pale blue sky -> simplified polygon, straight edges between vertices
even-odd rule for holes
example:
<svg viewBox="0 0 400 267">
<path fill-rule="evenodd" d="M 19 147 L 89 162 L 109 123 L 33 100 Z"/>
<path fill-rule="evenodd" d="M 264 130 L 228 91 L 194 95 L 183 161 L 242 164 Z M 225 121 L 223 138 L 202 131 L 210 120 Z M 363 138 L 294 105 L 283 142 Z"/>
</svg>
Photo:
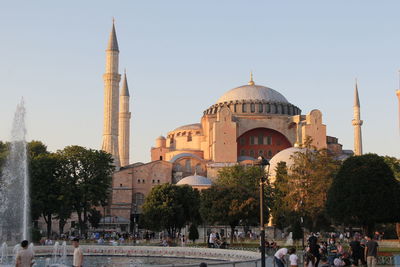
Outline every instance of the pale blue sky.
<svg viewBox="0 0 400 267">
<path fill-rule="evenodd" d="M 400 1 L 316 1 L 233 1 L 197 1 L 147 0 L 143 1 L 3 1 L 0 8 L 0 118 L 0 140 L 8 140 L 14 110 L 21 97 L 25 98 L 28 114 L 28 138 L 44 141 L 52 151 L 74 144 L 100 149 L 102 135 L 103 89 L 102 75 L 104 71 L 106 45 L 111 25 L 111 17 L 115 16 L 120 52 L 120 69 L 126 67 L 132 100 L 131 162 L 150 161 L 149 151 L 156 137 L 181 125 L 199 122 L 203 111 L 215 102 L 227 90 L 247 83 L 249 71 L 253 70 L 256 83 L 270 87 L 280 92 L 292 103 L 300 107 L 304 114 L 315 108 L 322 110 L 328 134 L 338 137 L 344 148 L 353 149 L 352 107 L 353 103 L 354 77 L 358 78 L 362 110 L 364 151 L 400 157 L 396 91 L 398 84 L 398 70 L 400 66 Z"/>
</svg>

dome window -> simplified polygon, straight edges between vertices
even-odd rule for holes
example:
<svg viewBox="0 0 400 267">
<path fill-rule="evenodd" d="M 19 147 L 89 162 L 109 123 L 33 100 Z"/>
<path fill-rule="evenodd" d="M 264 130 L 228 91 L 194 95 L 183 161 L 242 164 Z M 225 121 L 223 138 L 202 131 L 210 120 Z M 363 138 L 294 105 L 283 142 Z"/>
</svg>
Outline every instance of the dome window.
<svg viewBox="0 0 400 267">
<path fill-rule="evenodd" d="M 247 112 L 246 105 L 246 103 L 243 103 L 242 106 L 242 112 L 245 113 Z"/>
<path fill-rule="evenodd" d="M 263 113 L 263 104 L 261 103 L 259 103 L 258 113 L 259 111 L 259 113 Z"/>
<path fill-rule="evenodd" d="M 254 113 L 255 111 L 255 104 L 253 103 L 251 103 L 250 106 L 251 113 Z"/>
<path fill-rule="evenodd" d="M 191 132 L 188 132 L 187 141 L 187 142 L 191 142 L 192 140 L 192 136 Z"/>
</svg>

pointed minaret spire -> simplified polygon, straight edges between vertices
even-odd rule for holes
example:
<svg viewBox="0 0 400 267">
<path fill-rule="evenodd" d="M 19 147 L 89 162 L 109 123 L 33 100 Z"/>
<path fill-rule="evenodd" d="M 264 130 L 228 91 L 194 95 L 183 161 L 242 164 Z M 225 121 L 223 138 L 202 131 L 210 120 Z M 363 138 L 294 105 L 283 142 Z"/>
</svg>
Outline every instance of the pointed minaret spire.
<svg viewBox="0 0 400 267">
<path fill-rule="evenodd" d="M 118 51 L 119 51 L 118 43 L 115 28 L 115 19 L 113 18 L 112 28 L 109 39 L 108 43 L 107 50 Z"/>
<path fill-rule="evenodd" d="M 354 107 L 360 107 L 360 104 L 358 90 L 358 83 L 356 78 L 355 81 L 355 92 L 354 103 Z"/>
<path fill-rule="evenodd" d="M 353 117 L 352 124 L 354 128 L 354 154 L 357 155 L 362 155 L 362 140 L 361 127 L 363 123 L 363 122 L 360 118 L 360 104 L 358 90 L 358 84 L 356 79 L 355 86 L 354 100 L 353 113 Z"/>
<path fill-rule="evenodd" d="M 396 91 L 397 99 L 398 97 L 398 108 L 399 124 L 399 131 L 400 129 L 400 69 L 399 71 L 399 87 Z"/>
<path fill-rule="evenodd" d="M 126 69 L 124 69 L 124 75 L 121 87 L 120 96 L 130 96 L 129 93 L 128 83 L 127 82 Z"/>
<path fill-rule="evenodd" d="M 131 113 L 129 109 L 130 98 L 127 80 L 126 69 L 124 73 L 120 95 L 119 125 L 119 135 L 118 139 L 119 155 L 121 166 L 125 166 L 129 165 L 129 161 L 130 135 L 130 125 Z"/>
<path fill-rule="evenodd" d="M 250 75 L 250 82 L 249 80 L 248 85 L 254 85 L 255 84 L 253 80 L 253 74 L 251 70 Z"/>
</svg>

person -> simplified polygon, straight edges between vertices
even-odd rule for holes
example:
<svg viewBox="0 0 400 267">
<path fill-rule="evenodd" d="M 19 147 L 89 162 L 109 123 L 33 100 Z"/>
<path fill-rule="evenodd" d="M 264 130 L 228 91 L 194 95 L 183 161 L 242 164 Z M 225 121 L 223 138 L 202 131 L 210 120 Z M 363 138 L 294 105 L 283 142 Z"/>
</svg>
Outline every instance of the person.
<svg viewBox="0 0 400 267">
<path fill-rule="evenodd" d="M 367 266 L 370 267 L 376 267 L 377 262 L 378 248 L 378 243 L 374 240 L 372 240 L 370 236 L 367 236 L 366 239 L 367 241 L 365 249 L 365 257 L 367 261 Z"/>
<path fill-rule="evenodd" d="M 328 260 L 330 265 L 334 265 L 334 260 L 337 256 L 337 252 L 338 252 L 335 242 L 336 241 L 332 238 L 329 239 L 329 245 L 328 243 L 327 250 Z"/>
<path fill-rule="evenodd" d="M 308 247 L 307 246 L 306 251 L 304 255 L 304 267 L 313 267 L 315 264 L 316 260 L 314 256 L 310 251 L 310 247 Z"/>
<path fill-rule="evenodd" d="M 278 267 L 284 267 L 286 263 L 285 259 L 284 258 L 287 254 L 288 253 L 288 249 L 286 248 L 282 248 L 278 250 L 277 250 L 275 254 L 274 253 L 275 262 Z"/>
<path fill-rule="evenodd" d="M 207 263 L 201 262 L 203 263 L 200 263 L 199 267 L 207 267 Z"/>
<path fill-rule="evenodd" d="M 292 247 L 294 248 L 290 248 L 288 252 L 290 256 L 289 255 L 289 259 L 290 267 L 297 267 L 298 265 L 298 256 L 296 254 L 296 248 Z"/>
<path fill-rule="evenodd" d="M 341 267 L 345 266 L 345 262 L 342 260 L 342 256 L 340 256 L 334 259 L 334 266 L 337 267 Z"/>
<path fill-rule="evenodd" d="M 358 266 L 359 262 L 361 259 L 362 254 L 362 250 L 360 242 L 358 239 L 359 238 L 355 235 L 353 238 L 353 239 L 349 244 L 351 259 L 353 267 L 354 266 Z"/>
<path fill-rule="evenodd" d="M 30 249 L 28 249 L 28 242 L 27 240 L 23 240 L 21 243 L 21 245 L 22 249 L 19 250 L 16 257 L 16 267 L 29 267 L 33 266 L 34 262 L 33 260 L 34 258 L 34 254 L 32 250 Z"/>
<path fill-rule="evenodd" d="M 314 233 L 312 233 L 312 234 L 308 240 L 310 251 L 310 252 L 315 258 L 315 267 L 318 267 L 318 264 L 320 260 L 320 247 L 318 244 L 318 239 Z"/>
<path fill-rule="evenodd" d="M 214 241 L 215 243 L 216 236 L 214 232 L 215 231 L 212 231 L 209 236 L 209 246 L 210 248 L 214 248 Z"/>
<path fill-rule="evenodd" d="M 82 267 L 83 265 L 83 253 L 80 247 L 79 246 L 79 238 L 74 238 L 72 244 L 74 248 L 73 257 L 73 267 Z"/>
</svg>

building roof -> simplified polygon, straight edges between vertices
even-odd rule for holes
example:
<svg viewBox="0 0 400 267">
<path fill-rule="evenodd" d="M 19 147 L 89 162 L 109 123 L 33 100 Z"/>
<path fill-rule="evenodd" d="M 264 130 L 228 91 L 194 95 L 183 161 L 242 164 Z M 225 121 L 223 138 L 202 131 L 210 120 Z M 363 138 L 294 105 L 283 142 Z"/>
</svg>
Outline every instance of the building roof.
<svg viewBox="0 0 400 267">
<path fill-rule="evenodd" d="M 249 84 L 234 88 L 230 90 L 223 95 L 218 99 L 217 103 L 221 103 L 225 102 L 245 100 L 257 100 L 269 102 L 274 102 L 289 103 L 287 99 L 281 94 L 275 90 L 264 86 L 254 84 L 249 81 Z"/>
<path fill-rule="evenodd" d="M 199 123 L 193 123 L 195 124 L 190 124 L 181 126 L 175 129 L 174 130 L 174 131 L 183 130 L 198 130 L 202 128 L 201 124 Z"/>
<path fill-rule="evenodd" d="M 182 185 L 199 186 L 210 186 L 212 185 L 212 181 L 206 177 L 197 175 L 196 174 L 192 176 L 188 176 L 178 181 L 177 185 Z"/>
</svg>

